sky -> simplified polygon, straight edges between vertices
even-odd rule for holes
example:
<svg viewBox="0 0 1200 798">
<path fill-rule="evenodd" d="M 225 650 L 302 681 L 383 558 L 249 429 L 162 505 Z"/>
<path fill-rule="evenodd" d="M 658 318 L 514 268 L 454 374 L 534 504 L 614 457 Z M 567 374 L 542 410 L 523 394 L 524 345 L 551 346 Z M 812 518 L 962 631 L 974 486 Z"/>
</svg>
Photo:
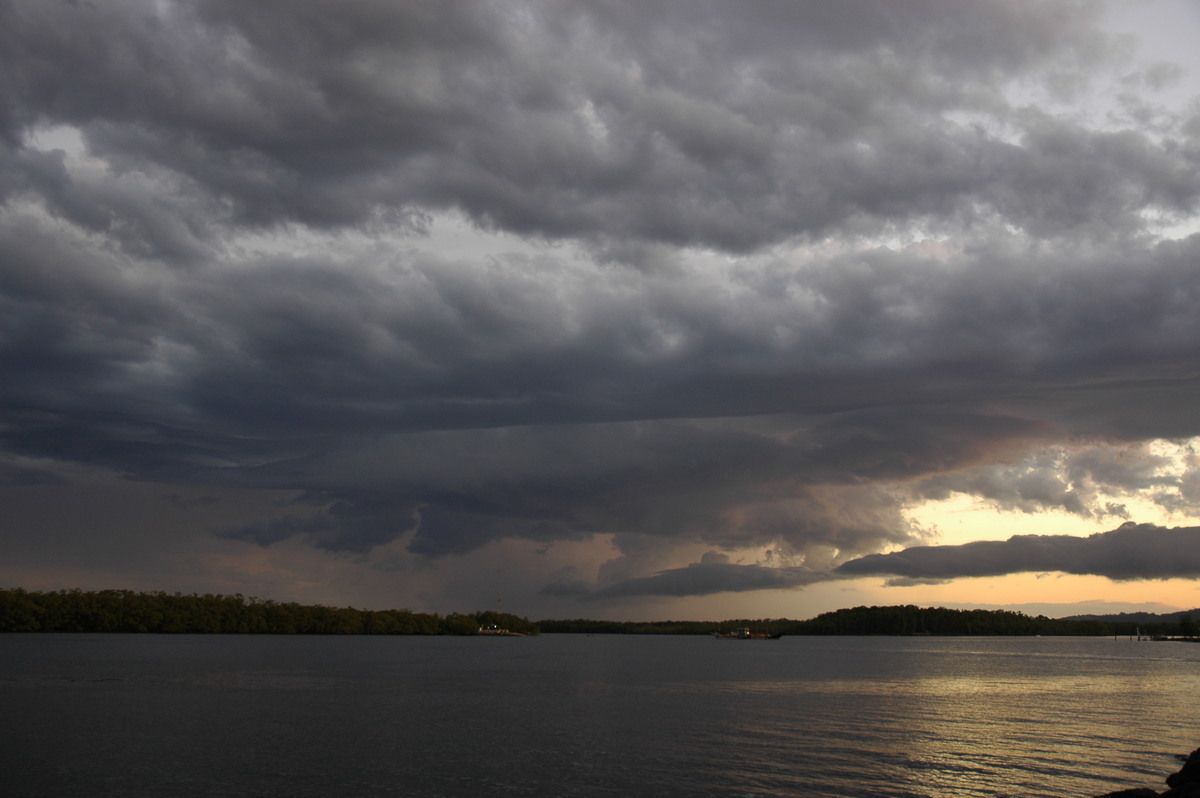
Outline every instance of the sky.
<svg viewBox="0 0 1200 798">
<path fill-rule="evenodd" d="M 1200 608 L 1200 55 L 1200 6 L 1184 0 L 1112 3 L 1039 0 L 520 2 L 431 3 L 396 0 L 0 0 L 0 586 L 233 593 L 273 600 L 444 613 L 499 608 L 532 618 L 689 619 L 796 617 L 867 603 L 1008 608 L 1044 614 Z"/>
</svg>

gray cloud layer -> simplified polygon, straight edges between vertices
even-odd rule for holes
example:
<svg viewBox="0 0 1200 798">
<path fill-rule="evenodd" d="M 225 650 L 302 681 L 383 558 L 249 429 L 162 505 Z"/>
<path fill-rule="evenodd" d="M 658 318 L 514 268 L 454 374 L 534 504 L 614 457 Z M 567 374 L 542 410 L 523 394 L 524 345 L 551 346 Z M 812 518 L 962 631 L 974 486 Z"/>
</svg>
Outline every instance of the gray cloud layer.
<svg viewBox="0 0 1200 798">
<path fill-rule="evenodd" d="M 892 584 L 938 583 L 958 578 L 999 576 L 1032 572 L 1052 572 L 1104 576 L 1117 581 L 1200 577 L 1200 527 L 1174 528 L 1128 522 L 1118 528 L 1084 538 L 1066 535 L 1016 535 L 1004 541 L 979 541 L 955 546 L 917 546 L 886 554 L 873 554 L 848 561 L 828 572 L 801 567 L 774 567 L 706 561 L 644 577 L 624 580 L 596 591 L 583 584 L 555 583 L 545 588 L 548 594 L 572 596 L 589 601 L 620 599 L 641 596 L 695 596 L 713 593 L 796 588 L 824 581 L 871 576 L 890 576 Z"/>
<path fill-rule="evenodd" d="M 848 576 L 883 574 L 919 579 L 949 580 L 958 577 L 992 576 L 1028 572 L 1057 572 L 1101 575 L 1115 580 L 1158 579 L 1200 576 L 1200 527 L 1172 528 L 1127 522 L 1116 529 L 1082 538 L 1064 535 L 1018 535 L 1003 541 L 981 541 L 955 546 L 920 546 L 888 554 L 875 554 L 846 562 L 837 569 L 837 574 Z"/>
<path fill-rule="evenodd" d="M 410 535 L 409 550 L 428 557 L 461 554 L 511 536 L 549 543 L 610 533 L 632 564 L 647 546 L 774 547 L 803 570 L 921 540 L 902 512 L 905 498 L 969 493 L 1015 509 L 1096 513 L 1097 490 L 1168 488 L 1186 505 L 1190 481 L 1112 465 L 1101 445 L 1197 435 L 1200 236 L 1161 240 L 1155 225 L 1193 220 L 1200 191 L 1200 116 L 1153 101 L 1163 70 L 1138 70 L 1096 25 L 1097 5 L 1077 2 L 885 3 L 638 3 L 112 2 L 96 4 L 18 0 L 0 5 L 0 341 L 1 481 L 14 487 L 59 478 L 54 463 L 90 463 L 142 480 L 296 491 L 285 515 L 222 526 L 217 535 L 267 545 L 295 537 L 332 551 L 363 553 Z M 669 596 L 803 580 L 801 572 L 709 564 L 679 571 Z M 458 213 L 489 250 L 479 255 L 442 251 L 436 232 Z M 1085 443 L 1102 447 L 1074 458 L 1069 475 L 1027 464 L 1031 451 Z M 639 591 L 633 566 L 613 569 L 611 593 Z M 78 132 L 82 153 L 54 145 L 65 130 Z"/>
<path fill-rule="evenodd" d="M 1015 107 L 1004 91 L 1019 82 L 1042 82 L 1062 96 L 1078 92 L 1115 46 L 1091 27 L 1095 4 L 910 2 L 902 14 L 882 3 L 771 2 L 748 13 L 725 4 L 680 3 L 426 4 L 230 2 L 210 0 L 156 4 L 126 0 L 98 5 L 20 2 L 7 4 L 3 53 L 9 104 L 0 131 L 18 156 L 15 165 L 57 211 L 90 228 L 109 225 L 115 214 L 140 216 L 147 228 L 135 243 L 176 251 L 215 220 L 244 226 L 296 222 L 321 228 L 419 223 L 424 213 L 456 207 L 486 226 L 552 238 L 639 240 L 746 251 L 806 233 L 827 234 L 916 221 L 951 227 L 996 217 L 1044 236 L 1080 227 L 1130 229 L 1141 211 L 1190 212 L 1197 197 L 1196 154 L 1191 146 L 1166 146 L 1142 129 L 1097 130 L 1029 106 Z M 173 224 L 126 191 L 73 186 L 47 156 L 19 155 L 28 126 L 46 122 L 79 125 L 94 153 L 157 182 L 185 215 Z"/>
</svg>

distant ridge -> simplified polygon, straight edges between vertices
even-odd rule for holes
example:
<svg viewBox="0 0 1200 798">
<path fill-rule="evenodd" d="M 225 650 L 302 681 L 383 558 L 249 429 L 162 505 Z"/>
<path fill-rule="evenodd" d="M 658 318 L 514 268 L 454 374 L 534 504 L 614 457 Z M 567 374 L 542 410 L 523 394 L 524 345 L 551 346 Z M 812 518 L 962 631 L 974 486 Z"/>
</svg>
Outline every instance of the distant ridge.
<svg viewBox="0 0 1200 798">
<path fill-rule="evenodd" d="M 1137 612 L 1129 613 L 1095 614 L 1083 614 L 1062 617 L 1062 620 L 1097 621 L 1112 623 L 1154 624 L 1159 623 L 1179 623 L 1185 615 L 1200 620 L 1200 608 L 1195 609 L 1166 613 Z"/>
<path fill-rule="evenodd" d="M 1134 634 L 1136 623 L 1110 624 L 1096 621 L 1053 619 L 1040 615 L 1035 617 L 1009 610 L 958 609 L 905 605 L 901 606 L 862 606 L 823 613 L 809 620 L 776 619 L 730 619 L 718 623 L 689 621 L 638 622 L 605 621 L 582 619 L 537 621 L 537 626 L 545 633 L 626 634 L 709 634 L 720 629 L 743 628 L 769 635 L 1011 635 L 1097 635 Z M 1174 630 L 1152 630 L 1147 627 L 1146 632 L 1170 633 Z"/>
</svg>

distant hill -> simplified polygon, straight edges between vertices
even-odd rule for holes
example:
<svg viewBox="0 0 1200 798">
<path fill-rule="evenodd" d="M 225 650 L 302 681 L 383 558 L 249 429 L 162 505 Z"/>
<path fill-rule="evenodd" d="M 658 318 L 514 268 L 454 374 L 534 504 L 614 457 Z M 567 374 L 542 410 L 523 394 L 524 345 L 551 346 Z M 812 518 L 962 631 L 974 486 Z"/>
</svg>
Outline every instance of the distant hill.
<svg viewBox="0 0 1200 798">
<path fill-rule="evenodd" d="M 1006 610 L 960 609 L 907 606 L 862 606 L 823 613 L 809 620 L 776 619 L 734 619 L 717 623 L 692 621 L 634 622 L 602 621 L 584 619 L 536 621 L 542 633 L 628 634 L 708 634 L 715 631 L 747 628 L 752 631 L 772 635 L 1056 635 L 1094 635 L 1133 634 L 1136 622 L 1121 625 L 1085 620 L 1079 621 L 1033 616 Z"/>
<path fill-rule="evenodd" d="M 1108 623 L 1141 624 L 1178 624 L 1185 615 L 1200 621 L 1200 608 L 1192 610 L 1169 613 L 1153 613 L 1145 612 L 1102 614 L 1086 614 L 1067 616 L 1061 620 L 1098 621 Z"/>
</svg>

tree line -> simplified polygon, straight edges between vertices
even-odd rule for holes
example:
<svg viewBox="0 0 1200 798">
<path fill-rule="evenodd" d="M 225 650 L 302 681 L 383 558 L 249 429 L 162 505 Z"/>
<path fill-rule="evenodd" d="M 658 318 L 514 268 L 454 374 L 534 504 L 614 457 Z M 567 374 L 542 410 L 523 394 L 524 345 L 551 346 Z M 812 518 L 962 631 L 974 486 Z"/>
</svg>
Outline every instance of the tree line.
<svg viewBox="0 0 1200 798">
<path fill-rule="evenodd" d="M 474 635 L 481 629 L 498 628 L 524 634 L 537 634 L 537 625 L 515 615 L 490 611 L 469 614 L 455 613 L 444 616 L 405 610 L 364 610 L 272 601 L 236 595 L 190 594 L 121 590 L 37 592 L 17 589 L 0 589 L 0 632 L 130 632 L 153 633 L 278 634 Z"/>
<path fill-rule="evenodd" d="M 1132 634 L 1197 637 L 1200 628 L 1189 614 L 1176 621 L 1136 624 L 1131 621 L 1053 619 L 1005 610 L 923 608 L 912 605 L 857 607 L 823 613 L 811 619 L 732 619 L 721 621 L 684 621 L 628 622 L 582 619 L 532 621 L 512 614 L 493 611 L 442 615 L 405 610 L 364 610 L 262 600 L 241 595 L 187 594 L 122 590 L 83 591 L 79 589 L 43 592 L 0 588 L 0 632 L 93 632 L 291 634 L 471 635 L 487 630 L 502 630 L 522 634 L 552 633 L 701 635 L 744 628 L 757 632 L 788 635 L 1058 635 L 1087 636 Z"/>
<path fill-rule="evenodd" d="M 902 606 L 863 606 L 827 612 L 808 620 L 776 619 L 730 619 L 715 623 L 710 621 L 621 622 L 580 619 L 566 620 L 539 620 L 538 625 L 544 633 L 633 634 L 701 634 L 747 628 L 754 632 L 789 635 L 934 635 L 955 636 L 988 635 L 1097 636 L 1104 635 L 1172 635 L 1193 636 L 1197 635 L 1197 624 L 1186 614 L 1179 622 L 1144 623 L 1057 619 L 1005 610 L 930 608 L 906 605 Z"/>
</svg>

